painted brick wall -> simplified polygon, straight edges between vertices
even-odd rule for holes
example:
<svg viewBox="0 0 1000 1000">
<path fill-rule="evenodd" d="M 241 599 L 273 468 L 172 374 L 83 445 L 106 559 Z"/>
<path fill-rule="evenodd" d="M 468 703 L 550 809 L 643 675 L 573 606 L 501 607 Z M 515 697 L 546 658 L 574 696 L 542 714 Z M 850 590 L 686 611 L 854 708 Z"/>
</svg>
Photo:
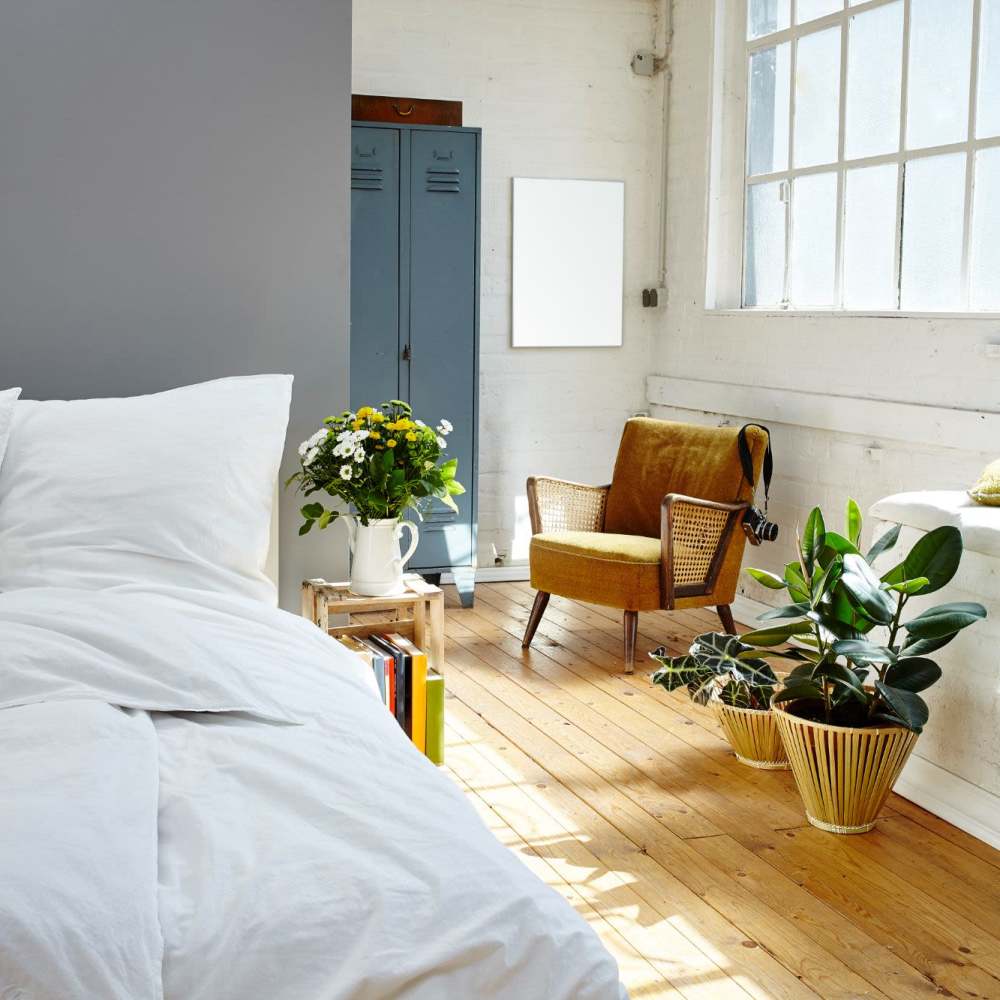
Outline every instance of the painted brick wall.
<svg viewBox="0 0 1000 1000">
<path fill-rule="evenodd" d="M 984 344 L 1000 338 L 1000 319 L 769 315 L 704 311 L 705 245 L 714 3 L 709 0 L 674 0 L 668 206 L 668 308 L 658 313 L 663 323 L 653 339 L 652 371 L 667 375 L 896 401 L 1000 411 L 1000 362 L 985 357 Z M 772 510 L 784 529 L 779 543 L 752 551 L 753 564 L 774 570 L 791 558 L 794 525 L 803 523 L 809 508 L 818 503 L 838 524 L 846 496 L 853 495 L 864 509 L 882 496 L 906 490 L 964 488 L 974 480 L 990 455 L 967 450 L 957 437 L 952 448 L 922 447 L 893 440 L 891 427 L 872 427 L 870 436 L 847 435 L 802 427 L 773 425 L 776 465 Z M 718 417 L 654 406 L 653 415 L 673 419 L 718 422 Z M 740 587 L 747 595 L 773 604 L 776 595 L 745 579 Z M 728 414 L 731 424 L 754 418 L 754 414 Z M 872 445 L 880 449 L 877 461 L 867 451 Z"/>
<path fill-rule="evenodd" d="M 641 289 L 656 282 L 662 100 L 661 80 L 635 77 L 629 66 L 633 51 L 654 45 L 659 4 L 652 0 L 364 0 L 354 5 L 354 92 L 462 99 L 466 124 L 483 127 L 480 475 L 480 565 L 492 565 L 491 542 L 513 562 L 526 560 L 529 536 L 524 481 L 532 473 L 546 473 L 586 482 L 608 481 L 622 423 L 629 414 L 644 407 L 644 377 L 649 371 L 657 315 L 639 306 Z M 515 176 L 622 179 L 626 186 L 624 347 L 612 349 L 513 350 L 510 345 L 511 275 L 511 178 Z"/>
</svg>

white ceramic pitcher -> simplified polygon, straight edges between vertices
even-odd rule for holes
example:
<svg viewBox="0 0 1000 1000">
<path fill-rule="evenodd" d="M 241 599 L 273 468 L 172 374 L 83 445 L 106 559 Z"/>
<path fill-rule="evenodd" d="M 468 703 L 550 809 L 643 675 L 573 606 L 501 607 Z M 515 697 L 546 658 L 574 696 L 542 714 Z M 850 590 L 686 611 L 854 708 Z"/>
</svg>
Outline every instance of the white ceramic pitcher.
<svg viewBox="0 0 1000 1000">
<path fill-rule="evenodd" d="M 403 566 L 413 554 L 418 544 L 419 536 L 417 526 L 411 521 L 388 518 L 370 521 L 368 525 L 361 524 L 356 517 L 342 514 L 341 519 L 347 527 L 351 554 L 351 573 L 350 588 L 353 593 L 366 596 L 386 596 L 402 592 L 404 588 L 402 578 Z M 410 529 L 410 544 L 404 555 L 400 556 L 400 541 L 404 529 Z"/>
</svg>

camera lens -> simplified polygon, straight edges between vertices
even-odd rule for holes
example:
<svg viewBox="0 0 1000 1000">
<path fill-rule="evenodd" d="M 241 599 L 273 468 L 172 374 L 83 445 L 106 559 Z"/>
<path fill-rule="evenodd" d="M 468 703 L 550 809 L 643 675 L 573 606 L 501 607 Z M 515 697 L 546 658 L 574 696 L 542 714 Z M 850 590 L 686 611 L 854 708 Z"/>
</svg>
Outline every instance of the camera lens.
<svg viewBox="0 0 1000 1000">
<path fill-rule="evenodd" d="M 760 537 L 765 541 L 775 541 L 778 535 L 778 525 L 773 522 L 769 522 L 765 521 L 761 526 L 760 533 Z"/>
</svg>

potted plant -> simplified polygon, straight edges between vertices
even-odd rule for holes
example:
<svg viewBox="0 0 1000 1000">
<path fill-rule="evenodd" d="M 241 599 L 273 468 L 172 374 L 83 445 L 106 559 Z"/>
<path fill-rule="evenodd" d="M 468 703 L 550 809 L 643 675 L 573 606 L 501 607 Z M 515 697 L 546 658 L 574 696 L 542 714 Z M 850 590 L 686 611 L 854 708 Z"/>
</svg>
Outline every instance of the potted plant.
<svg viewBox="0 0 1000 1000">
<path fill-rule="evenodd" d="M 782 577 L 760 570 L 749 570 L 755 579 L 769 588 L 788 591 L 792 602 L 760 616 L 776 623 L 741 636 L 758 657 L 791 640 L 796 646 L 793 656 L 799 661 L 772 700 L 773 710 L 810 823 L 829 832 L 849 834 L 870 831 L 930 714 L 920 693 L 941 678 L 941 668 L 928 656 L 951 641 L 960 630 L 986 616 L 984 607 L 974 602 L 940 604 L 908 619 L 904 611 L 912 597 L 933 593 L 946 585 L 957 572 L 963 549 L 961 533 L 953 526 L 943 526 L 922 536 L 906 557 L 881 575 L 871 565 L 895 546 L 900 531 L 898 525 L 881 536 L 864 556 L 860 550 L 861 516 L 856 502 L 848 501 L 845 534 L 827 531 L 820 508 L 813 509 L 798 540 L 799 558 L 785 567 Z"/>
<path fill-rule="evenodd" d="M 788 769 L 789 762 L 771 710 L 771 700 L 777 685 L 776 675 L 766 659 L 736 636 L 720 633 L 707 633 L 697 637 L 686 655 L 670 657 L 662 647 L 649 654 L 662 665 L 652 676 L 652 681 L 671 691 L 684 687 L 697 704 L 711 704 L 717 708 L 720 724 L 739 761 L 754 767 L 768 769 Z"/>
<path fill-rule="evenodd" d="M 402 567 L 416 548 L 419 533 L 414 522 L 401 520 L 408 509 L 419 513 L 435 497 L 456 511 L 454 496 L 464 493 L 464 487 L 456 480 L 457 459 L 442 461 L 452 425 L 442 419 L 435 430 L 413 417 L 409 404 L 393 399 L 376 407 L 366 406 L 326 418 L 323 426 L 299 446 L 300 469 L 286 482 L 286 487 L 294 483 L 307 497 L 321 491 L 344 502 L 353 513 L 328 508 L 316 500 L 301 507 L 303 521 L 298 534 L 307 534 L 315 524 L 322 530 L 339 518 L 347 525 L 351 552 L 351 590 L 361 595 L 381 596 L 402 590 Z M 412 534 L 407 552 L 401 556 L 399 541 L 405 528 Z"/>
</svg>

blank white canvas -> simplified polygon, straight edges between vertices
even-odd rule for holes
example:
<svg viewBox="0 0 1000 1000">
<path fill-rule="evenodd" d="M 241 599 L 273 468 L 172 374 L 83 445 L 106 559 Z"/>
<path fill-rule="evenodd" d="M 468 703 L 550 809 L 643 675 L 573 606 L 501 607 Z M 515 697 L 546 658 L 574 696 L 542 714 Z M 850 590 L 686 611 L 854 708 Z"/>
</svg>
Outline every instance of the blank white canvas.
<svg viewBox="0 0 1000 1000">
<path fill-rule="evenodd" d="M 512 342 L 514 347 L 567 347 L 620 346 L 622 342 L 624 210 L 624 182 L 613 181 L 513 178 L 513 277 Z"/>
</svg>

